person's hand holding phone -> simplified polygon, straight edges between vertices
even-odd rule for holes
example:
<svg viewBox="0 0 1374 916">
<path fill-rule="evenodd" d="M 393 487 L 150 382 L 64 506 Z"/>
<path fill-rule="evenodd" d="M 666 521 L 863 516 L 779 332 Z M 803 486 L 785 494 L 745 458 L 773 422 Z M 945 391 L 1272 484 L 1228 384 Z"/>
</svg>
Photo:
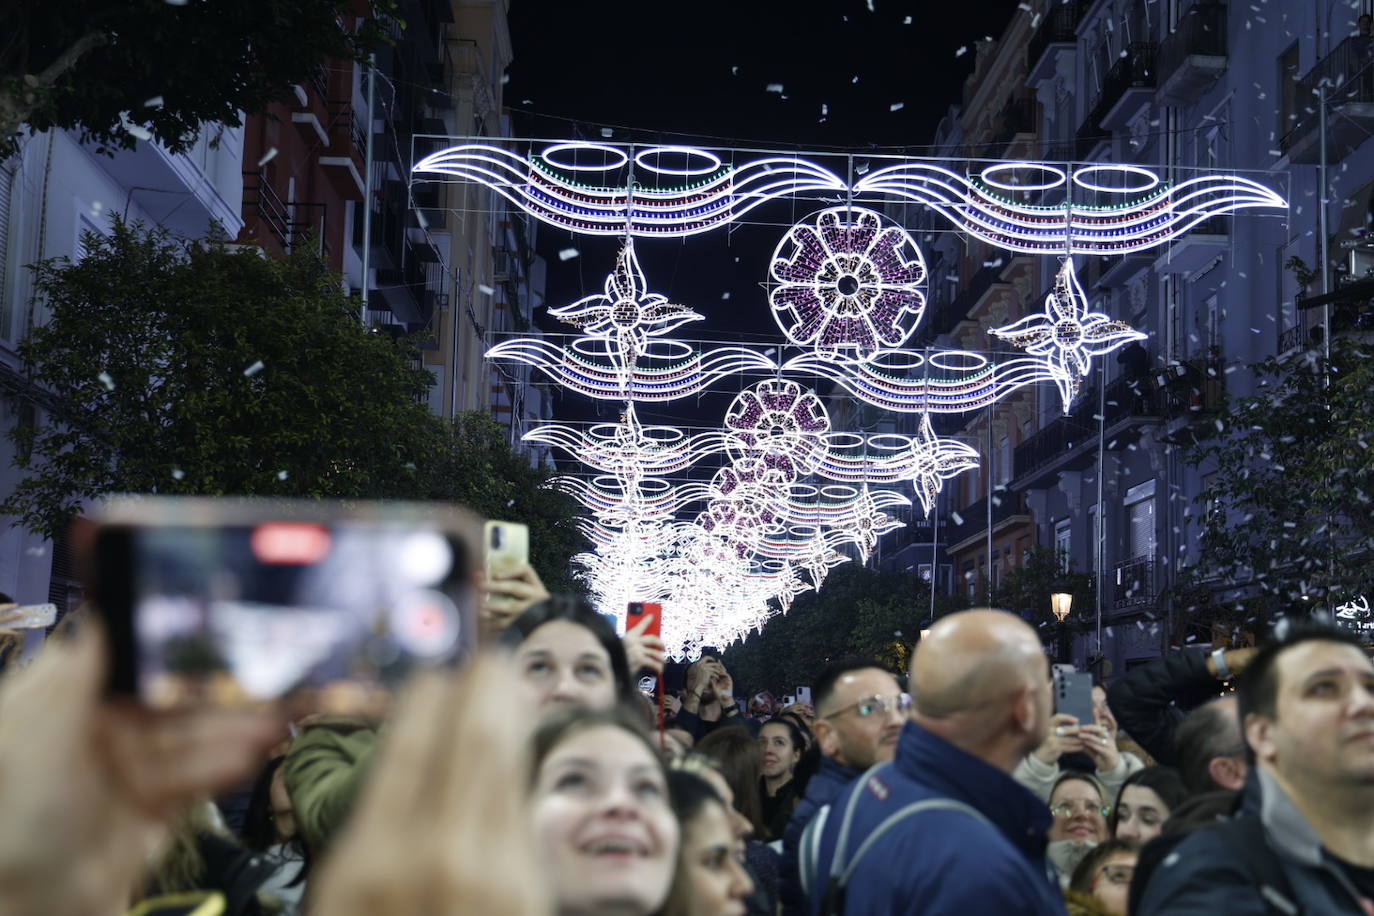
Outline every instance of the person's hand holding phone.
<svg viewBox="0 0 1374 916">
<path fill-rule="evenodd" d="M 712 659 L 710 682 L 717 699 L 720 703 L 723 711 L 728 708 L 736 706 L 733 695 L 733 680 L 721 662 L 717 659 Z"/>
<path fill-rule="evenodd" d="M 133 705 L 132 701 L 106 702 L 101 698 L 108 670 L 104 633 L 93 623 L 80 629 L 71 641 L 49 641 L 30 667 L 0 682 L 0 856 L 5 878 L 0 881 L 0 912 L 74 916 L 117 911 L 143 875 L 149 857 L 173 815 L 191 801 L 217 792 L 248 778 L 282 730 L 272 715 L 207 709 L 161 714 Z"/>
<path fill-rule="evenodd" d="M 526 610 L 536 604 L 549 598 L 550 594 L 532 567 L 528 563 L 517 566 L 509 574 L 479 573 L 477 587 L 480 595 L 479 612 L 484 633 L 492 634 L 503 630 Z"/>
<path fill-rule="evenodd" d="M 1098 771 L 1107 772 L 1115 770 L 1121 760 L 1114 732 L 1109 732 L 1102 726 L 1096 724 L 1082 725 L 1078 730 L 1078 737 L 1083 749 L 1093 760 Z"/>
<path fill-rule="evenodd" d="M 508 916 L 551 912 L 550 899 L 530 851 L 535 846 L 524 801 L 527 785 L 527 748 L 532 712 L 508 699 L 519 691 L 517 678 L 504 659 L 483 657 L 455 680 L 431 671 L 417 677 L 403 697 L 353 816 L 319 875 L 310 880 L 315 912 L 339 916 L 373 916 L 384 913 L 454 916 L 469 913 Z"/>
<path fill-rule="evenodd" d="M 636 674 L 643 670 L 651 670 L 656 675 L 661 675 L 664 667 L 665 647 L 661 638 L 646 632 L 653 626 L 655 614 L 646 613 L 641 620 L 626 632 L 622 640 L 631 674 Z"/>
<path fill-rule="evenodd" d="M 1085 750 L 1084 742 L 1079 736 L 1079 729 L 1076 717 L 1063 713 L 1057 713 L 1051 717 L 1049 730 L 1045 741 L 1032 752 L 1035 757 L 1047 765 L 1054 765 L 1065 754 L 1081 752 Z"/>
</svg>

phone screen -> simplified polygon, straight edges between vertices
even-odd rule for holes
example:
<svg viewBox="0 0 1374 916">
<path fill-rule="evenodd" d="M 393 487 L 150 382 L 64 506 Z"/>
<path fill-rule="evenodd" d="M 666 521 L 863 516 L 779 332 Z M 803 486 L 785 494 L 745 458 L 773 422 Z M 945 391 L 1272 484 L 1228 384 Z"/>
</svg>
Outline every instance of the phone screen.
<svg viewBox="0 0 1374 916">
<path fill-rule="evenodd" d="M 417 665 L 454 662 L 474 640 L 467 580 L 469 546 L 460 534 L 430 523 L 339 519 L 327 521 L 265 520 L 254 524 L 113 526 L 102 530 L 96 538 L 97 597 L 110 619 L 116 650 L 113 689 L 136 693 L 150 706 L 161 708 L 201 705 L 236 706 L 290 697 L 309 711 L 361 713 L 385 699 L 387 688 Z"/>
</svg>

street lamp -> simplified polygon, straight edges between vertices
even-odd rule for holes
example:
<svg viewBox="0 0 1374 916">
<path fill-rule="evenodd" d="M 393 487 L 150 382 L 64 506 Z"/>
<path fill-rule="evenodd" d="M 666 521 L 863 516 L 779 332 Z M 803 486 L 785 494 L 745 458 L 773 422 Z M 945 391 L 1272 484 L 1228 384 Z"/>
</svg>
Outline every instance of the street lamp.
<svg viewBox="0 0 1374 916">
<path fill-rule="evenodd" d="M 1051 595 L 1052 612 L 1060 624 L 1064 623 L 1069 615 L 1071 610 L 1072 598 L 1072 593 L 1059 592 Z"/>
</svg>

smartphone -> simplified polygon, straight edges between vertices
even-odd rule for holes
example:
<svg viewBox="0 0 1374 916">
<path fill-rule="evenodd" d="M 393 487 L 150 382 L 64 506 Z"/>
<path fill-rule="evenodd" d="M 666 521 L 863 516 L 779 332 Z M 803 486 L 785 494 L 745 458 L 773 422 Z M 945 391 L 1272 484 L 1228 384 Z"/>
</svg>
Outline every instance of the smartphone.
<svg viewBox="0 0 1374 916">
<path fill-rule="evenodd" d="M 478 552 L 478 519 L 463 510 L 430 504 L 143 497 L 111 499 L 98 507 L 86 567 L 93 601 L 107 619 L 111 646 L 111 691 L 138 696 L 148 707 L 241 706 L 283 700 L 289 713 L 367 714 L 385 705 L 391 687 L 416 667 L 457 664 L 476 645 L 475 601 L 471 588 Z"/>
<path fill-rule="evenodd" d="M 782 699 L 782 705 L 784 709 L 793 705 L 796 701 L 796 697 L 792 695 L 785 695 Z"/>
<path fill-rule="evenodd" d="M 812 704 L 811 693 L 811 688 L 808 686 L 798 686 L 796 690 L 796 702 L 808 705 Z"/>
<path fill-rule="evenodd" d="M 1057 672 L 1054 678 L 1055 712 L 1073 715 L 1080 726 L 1094 724 L 1094 707 L 1092 695 L 1092 674 L 1085 672 Z"/>
<path fill-rule="evenodd" d="M 54 603 L 31 605 L 12 605 L 0 608 L 0 629 L 37 629 L 52 626 L 56 622 L 57 608 Z"/>
<path fill-rule="evenodd" d="M 527 524 L 501 521 L 487 521 L 483 528 L 485 574 L 488 579 L 507 578 L 515 576 L 520 568 L 528 563 L 529 534 Z"/>
<path fill-rule="evenodd" d="M 626 633 L 638 626 L 648 617 L 650 621 L 642 634 L 661 638 L 662 606 L 659 602 L 629 602 L 627 608 L 625 627 Z"/>
</svg>

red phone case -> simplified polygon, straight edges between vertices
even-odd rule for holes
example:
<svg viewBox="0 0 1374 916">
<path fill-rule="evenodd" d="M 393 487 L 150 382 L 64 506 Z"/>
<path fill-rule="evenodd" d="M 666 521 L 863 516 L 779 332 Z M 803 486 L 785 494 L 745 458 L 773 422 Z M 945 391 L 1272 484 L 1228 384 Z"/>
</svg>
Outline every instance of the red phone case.
<svg viewBox="0 0 1374 916">
<path fill-rule="evenodd" d="M 652 619 L 643 634 L 661 638 L 662 604 L 657 602 L 631 602 L 627 609 L 626 624 L 627 632 L 640 624 L 645 614 L 652 615 Z M 660 733 L 660 740 L 662 744 L 665 725 L 665 701 L 663 676 L 657 678 L 656 688 L 658 712 L 658 729 Z"/>
</svg>

